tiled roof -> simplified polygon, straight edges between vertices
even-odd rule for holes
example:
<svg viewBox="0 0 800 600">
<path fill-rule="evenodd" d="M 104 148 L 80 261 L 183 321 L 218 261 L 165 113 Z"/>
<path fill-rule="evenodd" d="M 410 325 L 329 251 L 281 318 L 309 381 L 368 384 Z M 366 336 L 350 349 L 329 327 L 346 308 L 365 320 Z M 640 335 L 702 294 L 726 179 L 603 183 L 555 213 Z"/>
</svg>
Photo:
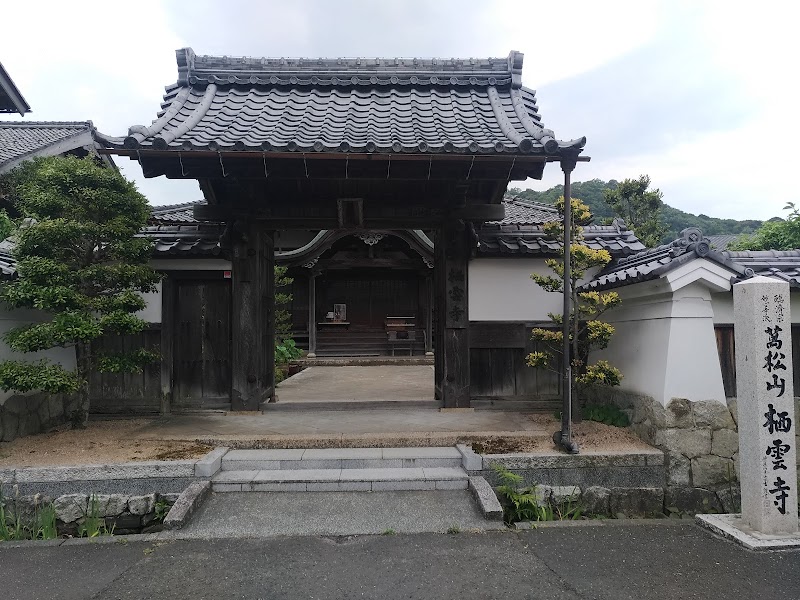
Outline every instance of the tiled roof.
<svg viewBox="0 0 800 600">
<path fill-rule="evenodd" d="M 39 155 L 61 154 L 75 149 L 94 145 L 93 135 L 94 129 L 91 121 L 81 122 L 26 122 L 0 122 L 0 173 L 11 169 L 23 160 Z"/>
<path fill-rule="evenodd" d="M 21 115 L 30 112 L 30 107 L 15 85 L 13 81 L 0 62 L 0 113 L 18 113 Z"/>
<path fill-rule="evenodd" d="M 555 206 L 537 202 L 517 199 L 516 197 L 505 197 L 503 201 L 505 208 L 505 218 L 501 221 L 493 221 L 489 224 L 512 225 L 518 225 L 541 224 L 548 222 L 560 220 L 559 213 Z"/>
<path fill-rule="evenodd" d="M 151 239 L 154 244 L 154 253 L 158 255 L 193 255 L 216 256 L 221 254 L 219 239 L 224 230 L 224 224 L 182 224 L 178 221 L 174 224 L 161 224 L 149 225 L 143 229 L 140 235 Z"/>
<path fill-rule="evenodd" d="M 534 92 L 521 86 L 522 53 L 513 52 L 506 58 L 474 59 L 274 59 L 197 56 L 188 48 L 177 51 L 179 78 L 177 84 L 169 87 L 157 119 L 149 126 L 132 126 L 126 138 L 104 138 L 111 148 L 167 150 L 346 152 L 499 154 L 542 154 L 559 156 L 567 149 L 571 154 L 582 149 L 586 138 L 562 142 L 541 123 Z"/>
<path fill-rule="evenodd" d="M 541 226 L 546 223 L 560 220 L 559 212 L 553 205 L 518 199 L 514 197 L 506 197 L 503 202 L 506 209 L 506 217 L 501 221 L 488 222 L 481 225 L 478 229 L 479 240 L 478 253 L 484 255 L 502 255 L 509 254 L 532 255 L 553 255 L 562 253 L 562 245 L 548 238 Z M 585 244 L 592 248 L 608 250 L 614 257 L 624 256 L 641 251 L 646 248 L 621 220 L 611 225 L 589 225 L 584 227 Z"/>
<path fill-rule="evenodd" d="M 769 276 L 789 282 L 792 287 L 800 287 L 800 250 L 779 251 L 775 250 L 765 251 L 728 251 L 723 253 L 729 260 L 752 270 L 755 275 Z"/>
<path fill-rule="evenodd" d="M 727 249 L 728 245 L 738 240 L 741 236 L 741 234 L 731 234 L 729 235 L 712 235 L 707 237 L 712 248 L 716 250 L 722 251 Z"/>
<path fill-rule="evenodd" d="M 178 204 L 157 206 L 152 209 L 149 223 L 154 224 L 198 223 L 193 214 L 193 207 L 196 205 L 202 205 L 207 203 L 204 201 L 196 201 Z"/>
<path fill-rule="evenodd" d="M 681 231 L 681 237 L 668 244 L 644 250 L 633 255 L 616 260 L 603 270 L 591 281 L 583 285 L 582 289 L 604 290 L 656 279 L 683 264 L 701 258 L 716 262 L 730 269 L 732 278 L 742 279 L 761 274 L 789 280 L 800 275 L 800 251 L 727 252 L 713 249 L 708 237 L 704 237 L 701 230 L 696 228 L 689 228 Z"/>
</svg>

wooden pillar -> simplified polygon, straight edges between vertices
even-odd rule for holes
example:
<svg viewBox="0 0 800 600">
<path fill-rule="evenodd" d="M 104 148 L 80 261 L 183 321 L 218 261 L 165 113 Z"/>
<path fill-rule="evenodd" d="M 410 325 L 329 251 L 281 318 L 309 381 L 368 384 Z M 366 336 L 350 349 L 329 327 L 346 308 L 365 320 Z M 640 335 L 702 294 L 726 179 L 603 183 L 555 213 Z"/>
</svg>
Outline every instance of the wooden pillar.
<svg viewBox="0 0 800 600">
<path fill-rule="evenodd" d="M 272 397 L 274 390 L 274 349 L 275 337 L 274 314 L 274 250 L 272 237 L 256 222 L 237 226 L 238 236 L 232 243 L 232 379 L 231 402 L 232 410 L 259 410 L 261 403 Z"/>
<path fill-rule="evenodd" d="M 469 334 L 468 297 L 468 263 L 471 252 L 470 244 L 472 237 L 470 228 L 462 221 L 456 221 L 441 228 L 436 243 L 436 268 L 438 272 L 437 303 L 440 335 L 438 341 L 442 344 L 436 348 L 436 355 L 440 360 L 437 375 L 437 384 L 441 391 L 444 408 L 465 408 L 470 406 Z"/>
<path fill-rule="evenodd" d="M 317 331 L 316 314 L 316 280 L 317 274 L 311 269 L 309 269 L 309 281 L 308 304 L 308 321 L 309 343 L 308 358 L 316 358 Z"/>
<path fill-rule="evenodd" d="M 425 346 L 424 350 L 426 355 L 432 354 L 433 349 L 433 315 L 434 297 L 433 281 L 431 275 L 427 273 L 424 279 L 425 309 L 425 325 L 426 329 L 425 340 Z"/>
<path fill-rule="evenodd" d="M 161 357 L 161 396 L 160 411 L 162 415 L 170 414 L 173 392 L 173 382 L 174 338 L 175 329 L 176 287 L 172 278 L 167 276 L 162 280 L 161 289 L 162 308 L 160 349 Z"/>
</svg>

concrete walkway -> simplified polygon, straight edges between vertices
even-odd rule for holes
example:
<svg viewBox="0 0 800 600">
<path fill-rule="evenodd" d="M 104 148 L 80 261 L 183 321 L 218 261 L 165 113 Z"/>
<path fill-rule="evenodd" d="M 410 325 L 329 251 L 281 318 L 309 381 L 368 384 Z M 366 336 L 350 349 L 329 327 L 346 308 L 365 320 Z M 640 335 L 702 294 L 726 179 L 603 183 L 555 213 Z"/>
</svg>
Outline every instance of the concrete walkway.
<svg viewBox="0 0 800 600">
<path fill-rule="evenodd" d="M 754 554 L 683 521 L 619 521 L 575 527 L 547 527 L 519 533 L 504 532 L 343 537 L 284 537 L 257 540 L 237 539 L 131 542 L 38 544 L 15 548 L 0 542 L 0 576 L 4 599 L 17 600 L 101 598 L 107 600 L 130 598 L 210 599 L 229 598 L 300 600 L 357 598 L 395 600 L 460 600 L 508 598 L 547 600 L 797 600 L 800 587 L 800 551 Z"/>
<path fill-rule="evenodd" d="M 308 403 L 345 401 L 352 402 L 397 401 L 417 401 L 434 399 L 434 368 L 428 365 L 377 365 L 373 366 L 311 366 L 277 385 L 278 403 Z"/>
<path fill-rule="evenodd" d="M 476 531 L 505 529 L 501 522 L 485 520 L 469 491 L 396 491 L 375 493 L 367 492 L 317 492 L 313 493 L 261 492 L 214 494 L 201 508 L 186 527 L 176 533 L 179 538 L 258 538 L 294 535 L 323 535 L 346 536 L 366 534 L 381 534 L 390 530 L 398 533 L 447 532 L 452 526 L 462 531 Z"/>
</svg>

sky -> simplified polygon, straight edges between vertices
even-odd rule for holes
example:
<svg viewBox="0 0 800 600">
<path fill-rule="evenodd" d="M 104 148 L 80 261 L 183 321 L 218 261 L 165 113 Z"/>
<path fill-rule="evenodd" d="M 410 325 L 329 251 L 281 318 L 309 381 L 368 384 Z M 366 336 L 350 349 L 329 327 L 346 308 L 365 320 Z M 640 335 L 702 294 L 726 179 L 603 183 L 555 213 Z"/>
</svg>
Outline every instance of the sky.
<svg viewBox="0 0 800 600">
<path fill-rule="evenodd" d="M 91 120 L 102 133 L 123 137 L 130 126 L 154 121 L 166 86 L 178 79 L 174 50 L 189 46 L 198 54 L 282 57 L 467 57 L 506 56 L 511 49 L 524 52 L 523 85 L 536 90 L 543 122 L 563 140 L 585 135 L 591 163 L 578 165 L 572 180 L 634 178 L 647 173 L 670 205 L 692 213 L 735 219 L 765 219 L 783 215 L 787 201 L 800 202 L 796 189 L 784 183 L 795 176 L 792 158 L 798 134 L 796 73 L 800 47 L 795 29 L 800 19 L 800 2 L 761 0 L 585 1 L 425 0 L 218 0 L 117 2 L 85 0 L 78 2 L 28 0 L 3 6 L 0 60 L 34 110 L 24 120 Z M 196 182 L 143 178 L 137 163 L 121 156 L 115 160 L 127 177 L 134 180 L 153 205 L 170 204 L 202 198 Z M 549 165 L 542 180 L 513 184 L 543 190 L 563 181 L 557 165 Z"/>
</svg>

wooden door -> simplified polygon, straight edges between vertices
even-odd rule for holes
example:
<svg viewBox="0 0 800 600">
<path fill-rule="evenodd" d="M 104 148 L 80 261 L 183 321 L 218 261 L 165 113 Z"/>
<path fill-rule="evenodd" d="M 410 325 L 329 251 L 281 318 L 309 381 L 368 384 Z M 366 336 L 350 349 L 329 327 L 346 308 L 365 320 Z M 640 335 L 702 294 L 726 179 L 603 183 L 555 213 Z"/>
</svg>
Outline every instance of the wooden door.
<svg viewBox="0 0 800 600">
<path fill-rule="evenodd" d="M 176 287 L 176 327 L 174 343 L 174 373 L 175 389 L 173 404 L 179 408 L 230 408 L 231 382 L 231 286 L 229 280 L 178 280 Z"/>
</svg>

